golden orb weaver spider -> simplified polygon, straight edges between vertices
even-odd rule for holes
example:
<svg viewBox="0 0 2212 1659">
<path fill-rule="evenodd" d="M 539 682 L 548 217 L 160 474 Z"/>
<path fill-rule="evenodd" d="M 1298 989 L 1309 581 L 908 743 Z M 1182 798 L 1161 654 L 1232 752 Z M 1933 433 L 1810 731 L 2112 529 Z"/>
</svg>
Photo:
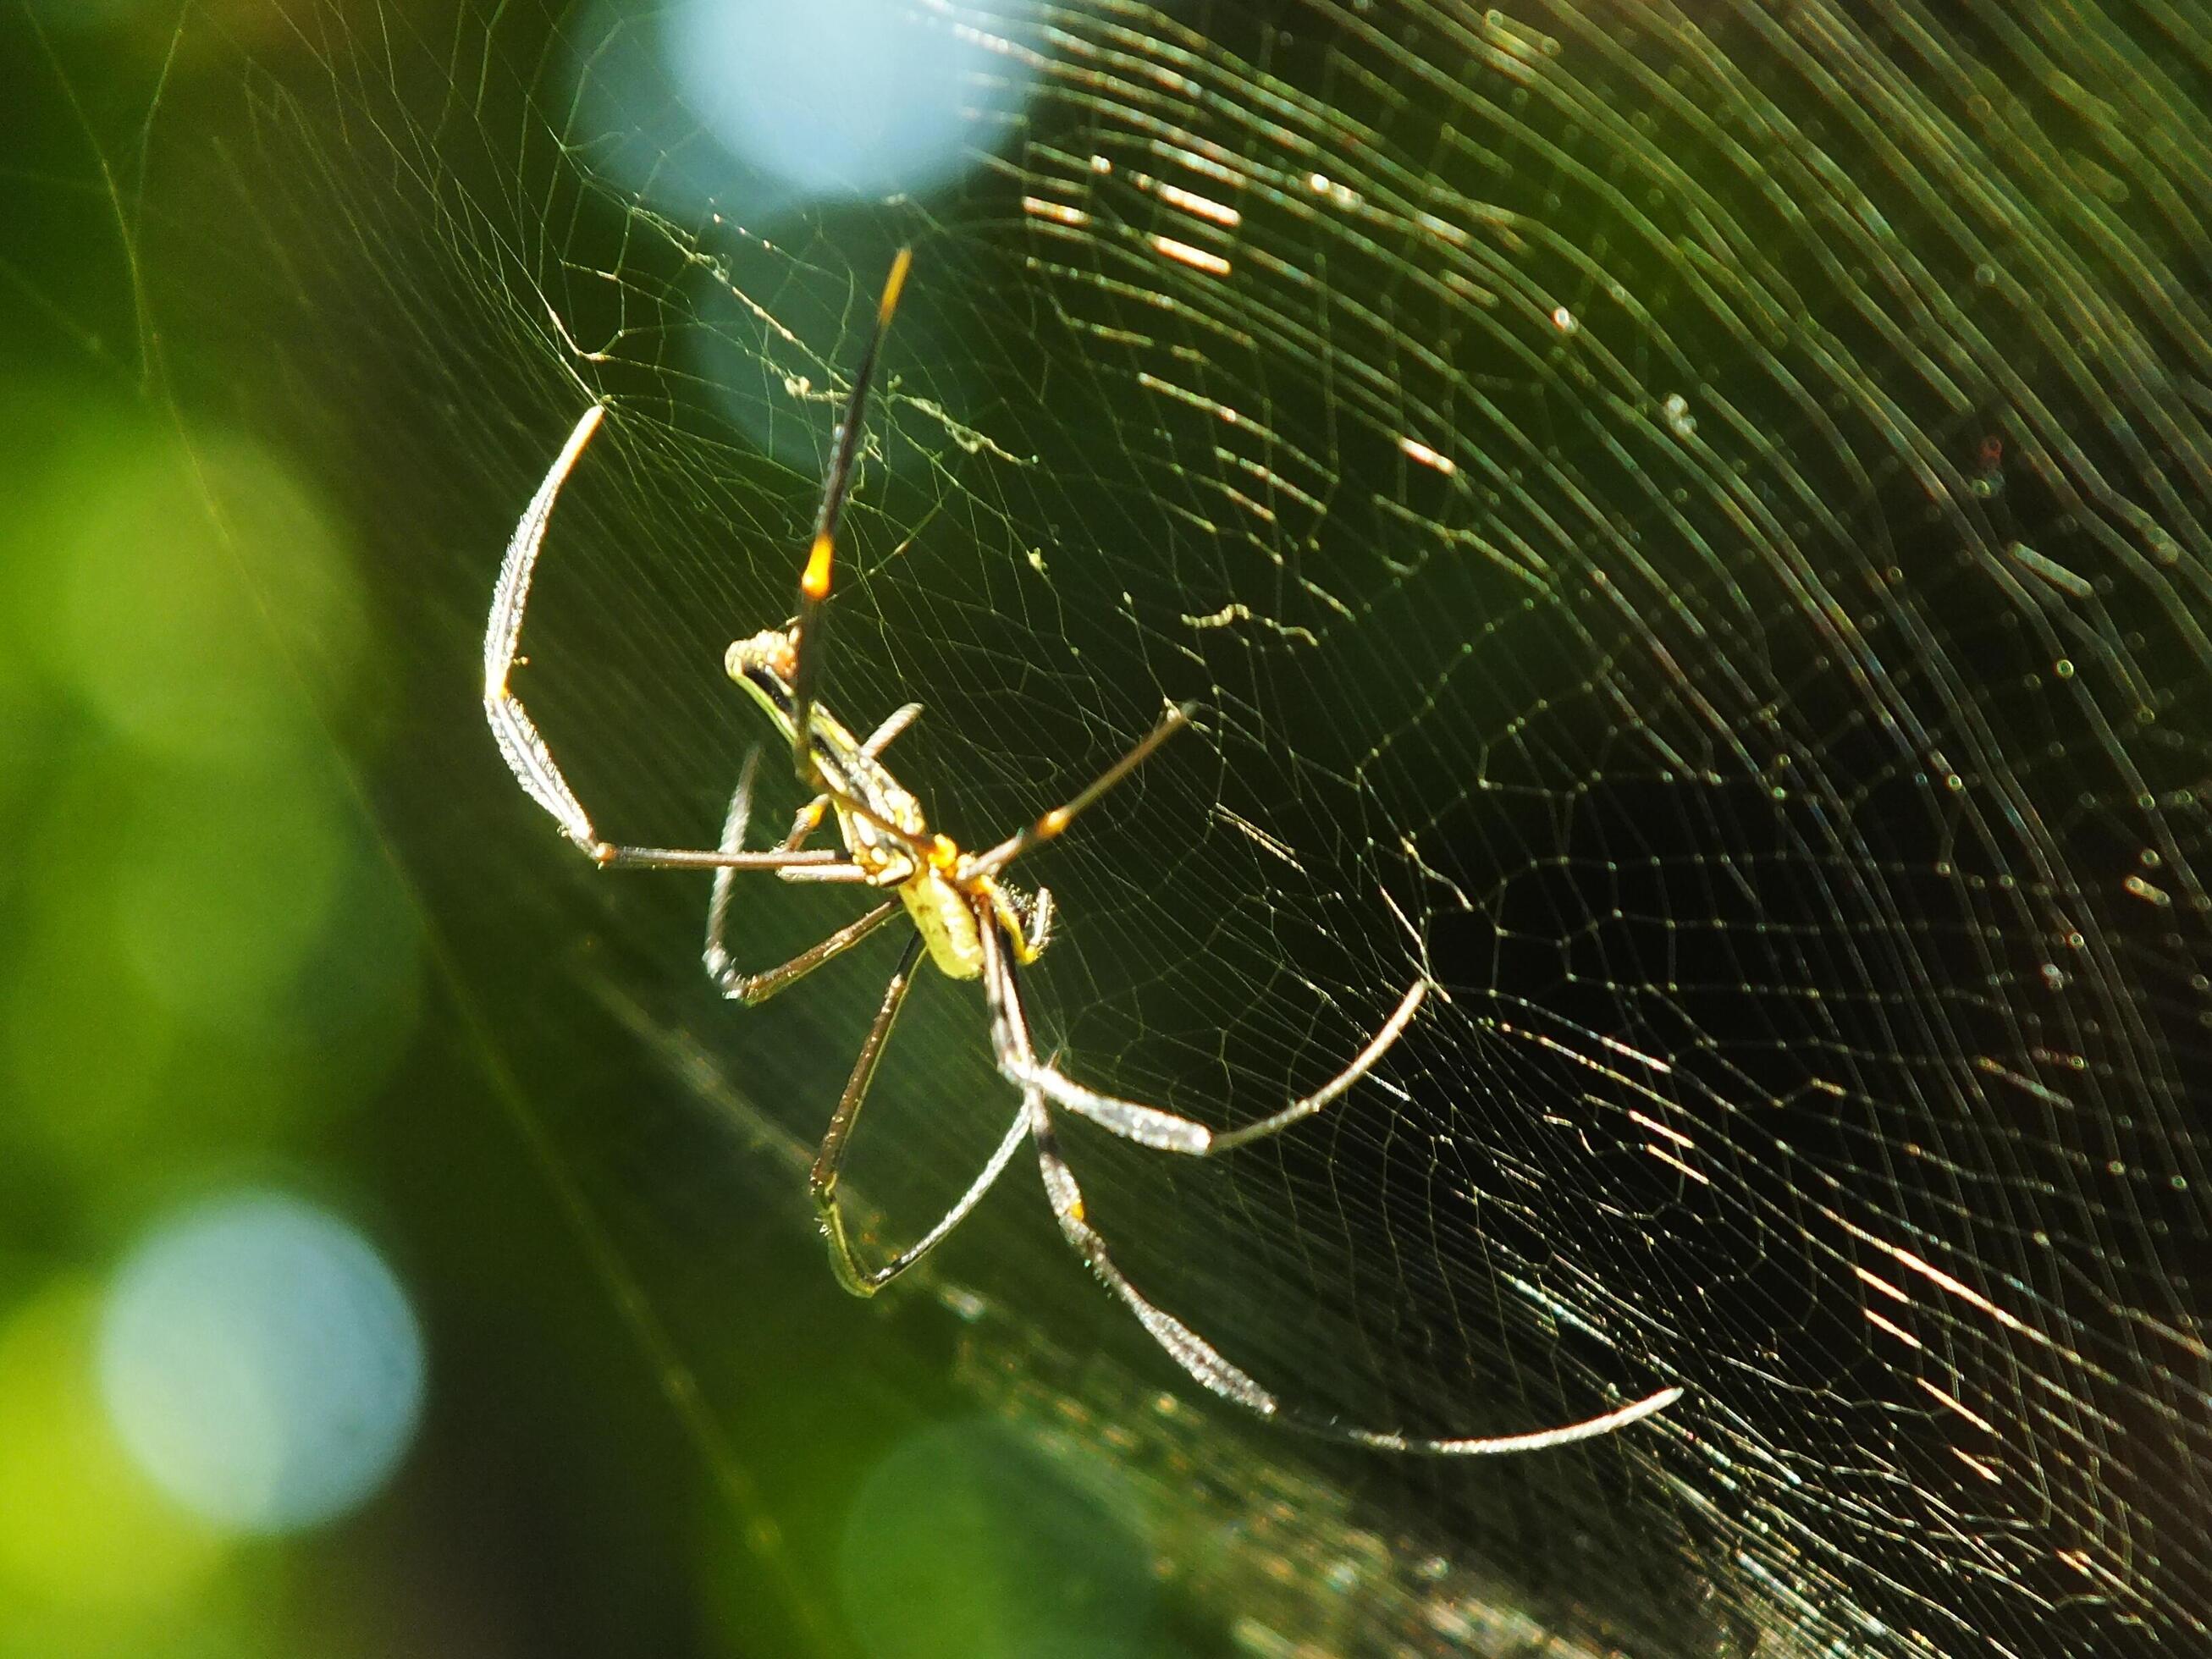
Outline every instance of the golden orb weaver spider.
<svg viewBox="0 0 2212 1659">
<path fill-rule="evenodd" d="M 1667 1388 L 1626 1407 L 1559 1428 L 1493 1438 L 1430 1438 L 1349 1426 L 1284 1403 L 1183 1323 L 1146 1298 L 1114 1262 L 1057 1142 L 1050 1108 L 1057 1105 L 1138 1145 L 1195 1158 L 1219 1155 L 1276 1133 L 1322 1110 L 1357 1083 L 1399 1039 L 1421 1007 L 1427 983 L 1416 980 L 1362 1051 L 1331 1082 L 1256 1121 L 1224 1133 L 1165 1110 L 1091 1090 L 1036 1056 L 1018 974 L 1051 940 L 1050 894 L 1023 895 L 1000 878 L 1013 860 L 1055 836 L 1192 720 L 1191 705 L 1170 706 L 1152 731 L 1079 793 L 980 854 L 931 830 L 920 803 L 881 763 L 881 753 L 921 712 L 909 702 L 860 741 L 817 700 L 822 611 L 831 593 L 836 530 L 852 481 L 872 376 L 909 266 L 909 251 L 901 250 L 890 271 L 844 408 L 791 623 L 732 644 L 724 666 L 791 744 L 795 773 L 813 796 L 775 848 L 744 850 L 757 749 L 746 760 L 715 849 L 622 845 L 602 839 L 510 684 L 530 584 L 557 495 L 603 417 L 602 404 L 585 411 L 525 513 L 507 548 L 489 615 L 484 649 L 484 710 L 502 755 L 520 785 L 599 866 L 713 872 L 704 965 L 726 997 L 757 1005 L 865 939 L 903 910 L 914 926 L 818 1151 L 810 1184 L 838 1279 L 853 1293 L 871 1296 L 927 1255 L 972 1212 L 1027 1139 L 1036 1151 L 1048 1197 L 1066 1240 L 1185 1372 L 1208 1390 L 1260 1415 L 1319 1435 L 1389 1450 L 1480 1455 L 1538 1449 L 1606 1435 L 1666 1408 L 1683 1390 Z M 944 974 L 981 981 L 997 1070 L 1022 1092 L 1014 1120 L 970 1188 L 921 1238 L 878 1266 L 863 1265 L 847 1236 L 838 1195 L 839 1169 L 879 1058 L 924 951 Z M 786 881 L 856 885 L 896 894 L 789 962 L 752 974 L 738 969 L 726 949 L 729 902 L 735 876 L 771 871 Z M 845 854 L 805 847 L 828 814 L 832 817 Z"/>
</svg>

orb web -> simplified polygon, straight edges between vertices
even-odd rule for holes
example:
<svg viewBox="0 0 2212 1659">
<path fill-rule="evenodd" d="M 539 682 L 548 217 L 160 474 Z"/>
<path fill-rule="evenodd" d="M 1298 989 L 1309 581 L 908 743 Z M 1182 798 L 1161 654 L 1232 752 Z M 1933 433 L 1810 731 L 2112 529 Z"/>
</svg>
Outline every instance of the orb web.
<svg viewBox="0 0 2212 1659">
<path fill-rule="evenodd" d="M 1298 1133 L 1201 1169 L 1066 1128 L 1100 1224 L 1139 1283 L 1268 1385 L 1364 1427 L 1474 1435 L 1544 1426 L 1679 1382 L 1691 1393 L 1662 1419 L 1535 1469 L 1365 1461 L 1343 1478 L 1403 1532 L 1508 1563 L 1548 1616 L 1627 1631 L 1629 1650 L 1974 1655 L 2148 1652 L 2205 1637 L 2208 1357 L 2203 1334 L 2208 484 L 2205 49 L 2164 7 L 1316 4 L 912 11 L 974 47 L 965 175 L 883 201 L 760 197 L 665 82 L 661 14 L 595 7 L 412 33 L 403 13 L 294 8 L 288 44 L 232 38 L 244 149 L 206 145 L 158 98 L 148 149 L 235 214 L 147 227 L 148 261 L 227 259 L 282 301 L 269 379 L 231 395 L 345 462 L 382 550 L 413 756 L 387 822 L 455 945 L 480 928 L 544 976 L 544 1021 L 477 1029 L 489 1052 L 525 1072 L 579 1000 L 639 1009 L 661 1059 L 702 1067 L 799 1142 L 818 1134 L 880 983 L 855 959 L 758 1014 L 720 1008 L 692 977 L 705 884 L 598 878 L 510 790 L 460 686 L 506 531 L 585 404 L 612 410 L 550 542 L 519 672 L 533 710 L 605 834 L 680 844 L 711 833 L 754 729 L 717 674 L 721 645 L 782 618 L 844 381 L 893 247 L 917 247 L 857 493 L 823 696 L 862 730 L 910 697 L 927 705 L 896 764 L 947 830 L 981 845 L 1086 780 L 1178 699 L 1206 717 L 1031 867 L 1059 901 L 1064 933 L 1030 981 L 1041 1042 L 1075 1075 L 1227 1128 L 1334 1073 L 1419 978 L 1432 997 L 1373 1079 Z M 908 1012 L 851 1171 L 894 1238 L 917 1232 L 965 1182 L 1011 1109 L 966 988 L 930 984 Z M 553 1092 L 530 1109 L 605 1237 L 696 1233 L 734 1176 L 669 1153 L 678 1132 Z M 1058 1248 L 1042 1203 L 1012 1180 L 948 1252 L 948 1272 L 1040 1331 L 1180 1384 Z M 742 914 L 763 961 L 850 918 L 833 895 L 764 883 Z M 173 313 L 183 338 L 265 324 L 203 295 Z M 642 1291 L 692 1310 L 712 1298 L 707 1264 Z"/>
</svg>

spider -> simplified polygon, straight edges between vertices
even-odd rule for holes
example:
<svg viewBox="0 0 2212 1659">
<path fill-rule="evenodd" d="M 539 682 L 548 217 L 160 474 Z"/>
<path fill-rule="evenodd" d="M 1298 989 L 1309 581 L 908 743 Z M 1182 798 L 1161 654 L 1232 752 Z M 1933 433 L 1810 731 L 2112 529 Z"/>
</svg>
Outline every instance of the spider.
<svg viewBox="0 0 2212 1659">
<path fill-rule="evenodd" d="M 1048 890 L 1025 894 L 1001 878 L 1014 860 L 1054 838 L 1194 720 L 1194 705 L 1170 705 L 1147 734 L 1079 793 L 983 853 L 970 853 L 931 827 L 919 801 L 884 765 L 881 754 L 921 713 L 921 704 L 904 705 L 860 740 L 817 697 L 837 525 L 853 477 L 871 380 L 909 266 L 908 250 L 896 255 L 844 406 L 791 622 L 730 645 L 724 667 L 789 743 L 796 775 L 812 797 L 777 847 L 744 850 L 757 748 L 743 766 L 717 847 L 708 850 L 627 845 L 602 839 L 510 684 L 530 583 L 558 494 L 602 419 L 604 404 L 586 410 L 521 519 L 506 553 L 486 626 L 484 710 L 502 755 L 519 783 L 598 866 L 713 872 L 703 962 L 713 981 L 728 999 L 758 1005 L 870 937 L 902 912 L 914 925 L 820 1146 L 809 1182 L 837 1279 L 852 1293 L 872 1296 L 921 1260 L 972 1212 L 1027 1140 L 1034 1148 L 1049 1202 L 1065 1239 L 1190 1377 L 1212 1393 L 1261 1416 L 1316 1434 L 1384 1449 L 1448 1455 L 1499 1454 L 1552 1447 L 1607 1434 L 1664 1409 L 1683 1392 L 1674 1387 L 1567 1426 L 1494 1438 L 1431 1438 L 1350 1426 L 1279 1400 L 1195 1332 L 1145 1297 L 1113 1261 L 1057 1139 L 1053 1113 L 1059 1107 L 1144 1147 L 1195 1158 L 1219 1156 L 1281 1132 L 1321 1111 L 1352 1088 L 1401 1036 L 1422 1006 L 1427 982 L 1416 980 L 1359 1054 L 1332 1081 L 1261 1119 L 1228 1132 L 1086 1086 L 1037 1057 L 1019 975 L 1052 941 L 1053 904 Z M 1020 1091 L 1020 1104 L 1000 1143 L 965 1193 L 921 1239 L 874 1266 L 862 1262 L 848 1235 L 838 1193 L 841 1166 L 880 1056 L 923 954 L 945 975 L 980 981 L 997 1070 Z M 794 882 L 854 885 L 891 896 L 785 963 L 748 974 L 735 965 L 726 947 L 730 900 L 736 877 L 760 871 Z M 843 854 L 805 844 L 831 817 Z"/>
</svg>

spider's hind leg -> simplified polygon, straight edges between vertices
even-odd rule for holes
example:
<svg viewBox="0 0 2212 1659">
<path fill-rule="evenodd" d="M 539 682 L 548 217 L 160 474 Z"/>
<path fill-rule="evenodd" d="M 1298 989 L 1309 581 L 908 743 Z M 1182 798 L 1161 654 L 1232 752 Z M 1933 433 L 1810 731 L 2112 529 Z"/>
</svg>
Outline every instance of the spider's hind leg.
<svg viewBox="0 0 2212 1659">
<path fill-rule="evenodd" d="M 858 1259 L 847 1231 L 838 1187 L 844 1155 L 883 1049 L 919 963 L 923 941 L 918 933 L 908 945 L 889 985 L 818 1152 L 810 1178 L 810 1188 L 829 1246 L 833 1269 L 842 1285 L 856 1295 L 872 1296 L 927 1255 L 965 1218 L 1006 1170 L 1028 1131 L 1026 1109 L 1018 1111 L 997 1148 L 963 1196 L 923 1237 L 878 1266 L 869 1267 Z"/>
<path fill-rule="evenodd" d="M 1256 1414 L 1316 1436 L 1386 1450 L 1452 1456 L 1498 1455 L 1547 1449 L 1607 1435 L 1661 1411 L 1681 1397 L 1684 1389 L 1672 1386 L 1612 1411 L 1557 1428 L 1505 1437 L 1436 1438 L 1355 1427 L 1282 1401 L 1182 1322 L 1147 1298 L 1114 1261 L 1103 1235 L 1092 1222 L 1083 1194 L 1057 1143 L 1042 1079 L 1058 1075 L 1054 1067 L 1038 1063 L 1009 955 L 994 933 L 985 944 L 985 981 L 1002 1073 L 1024 1079 L 1024 1115 L 1036 1151 L 1046 1192 L 1064 1237 L 1098 1278 L 1122 1300 L 1159 1346 L 1201 1387 Z M 1116 1131 L 1143 1144 L 1161 1145 L 1126 1125 Z M 1407 1018 L 1419 998 L 1409 998 L 1402 1011 Z"/>
</svg>

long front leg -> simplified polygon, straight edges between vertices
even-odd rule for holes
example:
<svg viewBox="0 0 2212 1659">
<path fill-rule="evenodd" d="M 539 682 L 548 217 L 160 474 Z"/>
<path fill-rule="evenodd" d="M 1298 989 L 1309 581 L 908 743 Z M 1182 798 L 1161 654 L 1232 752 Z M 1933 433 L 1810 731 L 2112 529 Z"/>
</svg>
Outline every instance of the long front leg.
<svg viewBox="0 0 2212 1659">
<path fill-rule="evenodd" d="M 532 576 L 559 493 L 604 416 L 603 405 L 586 410 L 520 520 L 507 550 L 487 620 L 483 656 L 485 715 L 501 753 L 520 787 L 556 820 L 567 837 L 599 865 L 641 867 L 766 870 L 836 866 L 844 861 L 836 853 L 792 850 L 751 854 L 627 845 L 604 841 L 556 761 L 540 732 L 510 686 Z"/>
<path fill-rule="evenodd" d="M 793 683 L 793 768 L 803 786 L 820 789 L 824 782 L 813 757 L 812 707 L 820 672 L 823 610 L 832 589 L 836 535 L 861 444 L 869 392 L 882 343 L 896 310 L 910 264 L 911 249 L 901 248 L 895 258 L 880 298 L 875 325 L 854 374 L 852 386 L 836 435 L 835 449 L 799 586 Z"/>
<path fill-rule="evenodd" d="M 603 417 L 604 407 L 596 404 L 584 412 L 524 514 L 506 551 L 487 621 L 484 647 L 484 709 L 503 758 L 525 791 L 556 820 L 571 841 L 593 857 L 601 843 L 588 817 L 566 781 L 538 731 L 509 687 L 532 574 L 560 489 Z"/>
</svg>

